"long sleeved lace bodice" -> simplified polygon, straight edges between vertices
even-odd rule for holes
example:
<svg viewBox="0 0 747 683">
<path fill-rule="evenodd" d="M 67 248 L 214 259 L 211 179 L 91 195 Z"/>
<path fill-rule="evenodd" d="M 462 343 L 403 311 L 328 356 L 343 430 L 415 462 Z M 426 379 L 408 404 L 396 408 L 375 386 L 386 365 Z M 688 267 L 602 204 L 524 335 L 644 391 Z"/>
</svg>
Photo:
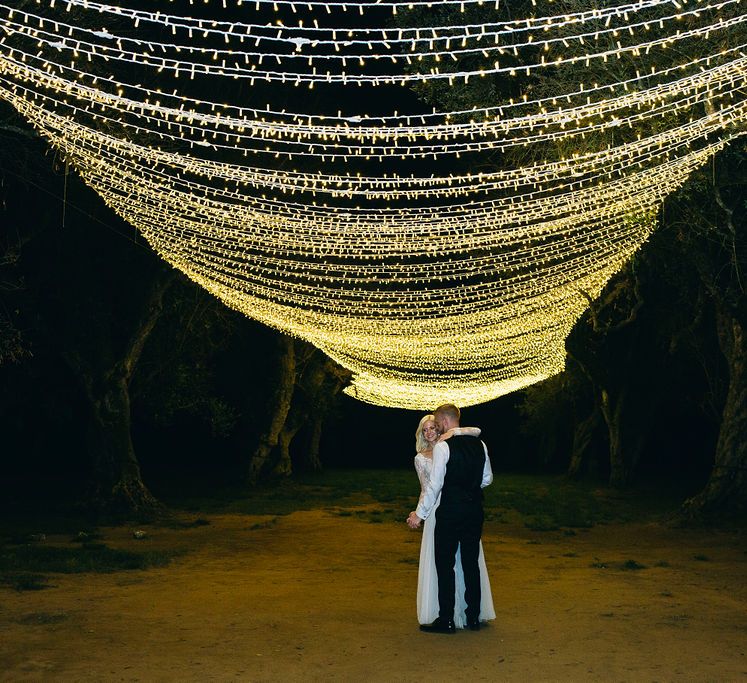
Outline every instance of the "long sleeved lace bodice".
<svg viewBox="0 0 747 683">
<path fill-rule="evenodd" d="M 419 480 L 421 489 L 419 498 L 418 505 L 421 503 L 425 493 L 429 486 L 433 467 L 433 462 L 432 457 L 428 457 L 419 452 L 414 459 L 414 464 Z M 466 435 L 479 437 L 481 433 L 480 428 L 470 427 L 454 427 L 443 435 L 440 440 L 451 437 L 449 436 Z"/>
<path fill-rule="evenodd" d="M 420 453 L 418 453 L 414 459 L 414 464 L 420 484 L 420 494 L 418 504 L 422 501 L 424 494 L 427 489 L 430 482 L 430 477 L 432 469 L 432 458 L 427 457 Z"/>
</svg>

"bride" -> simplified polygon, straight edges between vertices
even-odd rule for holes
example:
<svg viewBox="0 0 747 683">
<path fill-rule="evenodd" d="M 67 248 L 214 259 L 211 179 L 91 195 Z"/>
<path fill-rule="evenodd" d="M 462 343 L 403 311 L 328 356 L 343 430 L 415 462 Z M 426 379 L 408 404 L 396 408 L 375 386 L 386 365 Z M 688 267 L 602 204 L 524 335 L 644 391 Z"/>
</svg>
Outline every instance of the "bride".
<svg viewBox="0 0 747 683">
<path fill-rule="evenodd" d="M 418 578 L 417 607 L 419 624 L 431 624 L 439 615 L 438 586 L 434 552 L 434 533 L 436 521 L 435 511 L 439 506 L 440 499 L 424 523 L 421 547 Z M 439 438 L 438 429 L 433 415 L 427 415 L 421 419 L 416 432 L 416 454 L 414 464 L 420 483 L 421 490 L 420 495 L 421 500 L 428 486 L 433 465 L 432 456 L 433 448 Z M 481 541 L 479 553 L 479 560 L 481 591 L 480 621 L 495 619 L 495 614 L 483 549 Z M 466 607 L 464 579 L 460 553 L 458 549 L 455 566 L 455 585 L 456 589 L 454 623 L 457 628 L 464 628 L 466 624 L 465 611 Z M 472 427 L 458 427 L 450 431 L 450 435 L 461 435 L 480 436 L 481 429 Z"/>
</svg>

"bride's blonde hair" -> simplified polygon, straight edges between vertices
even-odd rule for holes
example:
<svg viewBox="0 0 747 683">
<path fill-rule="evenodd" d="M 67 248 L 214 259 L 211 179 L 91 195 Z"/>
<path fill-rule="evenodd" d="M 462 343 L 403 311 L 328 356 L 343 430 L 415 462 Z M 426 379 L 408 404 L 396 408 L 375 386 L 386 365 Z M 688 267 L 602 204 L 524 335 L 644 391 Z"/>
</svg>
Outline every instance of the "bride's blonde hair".
<svg viewBox="0 0 747 683">
<path fill-rule="evenodd" d="M 432 421 L 435 423 L 435 417 L 431 413 L 423 417 L 420 421 L 416 433 L 416 452 L 420 453 L 426 450 L 429 446 L 423 434 L 423 427 L 427 422 Z"/>
</svg>

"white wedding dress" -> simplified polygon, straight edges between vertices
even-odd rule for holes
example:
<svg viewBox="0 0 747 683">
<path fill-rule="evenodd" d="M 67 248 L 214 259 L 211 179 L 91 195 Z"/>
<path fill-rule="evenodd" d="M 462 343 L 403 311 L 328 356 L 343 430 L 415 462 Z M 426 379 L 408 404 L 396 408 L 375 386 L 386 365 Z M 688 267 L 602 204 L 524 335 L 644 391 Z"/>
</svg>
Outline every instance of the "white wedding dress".
<svg viewBox="0 0 747 683">
<path fill-rule="evenodd" d="M 431 513 L 424 523 L 421 545 L 418 579 L 417 602 L 418 619 L 420 624 L 430 624 L 439 616 L 438 581 L 435 564 L 434 543 L 434 534 L 436 522 L 436 511 L 440 502 L 440 495 Z M 480 541 L 479 560 L 481 591 L 480 621 L 492 620 L 496 617 L 493 604 L 489 578 L 485 561 L 482 543 Z M 464 577 L 462 568 L 460 551 L 458 549 L 455 564 L 455 608 L 454 621 L 457 628 L 464 628 L 466 624 L 465 609 L 466 610 Z M 414 462 L 421 488 L 421 499 L 429 484 L 433 464 L 432 459 L 419 453 L 415 457 Z"/>
</svg>

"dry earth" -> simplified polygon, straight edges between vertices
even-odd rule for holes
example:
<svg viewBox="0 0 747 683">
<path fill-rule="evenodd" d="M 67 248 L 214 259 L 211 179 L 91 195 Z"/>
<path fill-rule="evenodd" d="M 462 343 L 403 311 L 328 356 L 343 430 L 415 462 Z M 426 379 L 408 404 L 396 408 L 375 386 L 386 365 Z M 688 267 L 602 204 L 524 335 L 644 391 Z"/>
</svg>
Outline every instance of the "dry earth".
<svg viewBox="0 0 747 683">
<path fill-rule="evenodd" d="M 165 568 L 109 574 L 53 575 L 53 588 L 33 593 L 0 589 L 0 678 L 9 681 L 546 681 L 747 681 L 747 545 L 743 536 L 725 532 L 671 530 L 657 525 L 607 524 L 568 537 L 561 532 L 533 532 L 517 526 L 488 523 L 484 540 L 498 618 L 479 633 L 465 631 L 449 637 L 418 632 L 414 604 L 419 534 L 394 523 L 373 524 L 361 519 L 319 510 L 294 513 L 262 527 L 267 518 L 232 515 L 210 516 L 211 525 L 181 530 L 149 527 L 147 540 L 134 540 L 128 528 L 104 528 L 105 541 L 113 547 L 181 548 L 188 551 Z M 628 559 L 646 567 L 634 571 L 621 568 Z M 68 539 L 51 537 L 46 543 L 64 542 Z"/>
</svg>

